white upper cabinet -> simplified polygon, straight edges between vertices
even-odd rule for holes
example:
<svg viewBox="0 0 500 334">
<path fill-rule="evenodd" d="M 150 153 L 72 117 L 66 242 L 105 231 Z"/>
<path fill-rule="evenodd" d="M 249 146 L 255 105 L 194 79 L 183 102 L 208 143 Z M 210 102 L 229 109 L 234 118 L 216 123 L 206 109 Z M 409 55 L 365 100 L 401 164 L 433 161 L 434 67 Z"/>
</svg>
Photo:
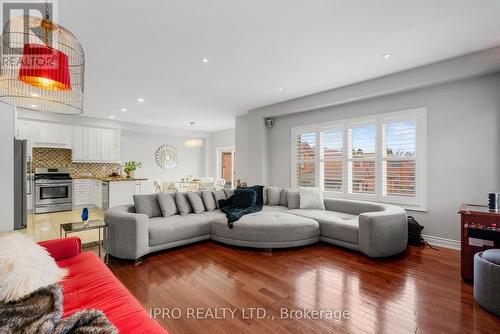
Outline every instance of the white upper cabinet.
<svg viewBox="0 0 500 334">
<path fill-rule="evenodd" d="M 112 163 L 120 162 L 121 156 L 121 141 L 120 130 L 116 129 L 110 129 L 94 128 L 79 126 L 74 126 L 27 120 L 20 120 L 18 123 L 18 137 L 21 139 L 27 139 L 29 152 L 35 147 L 42 147 L 63 148 L 72 149 L 73 162 L 89 162 Z"/>
<path fill-rule="evenodd" d="M 120 141 L 120 131 L 115 129 L 83 128 L 78 128 L 78 130 L 73 132 L 73 161 L 78 162 L 95 162 L 114 163 L 120 161 L 120 153 L 116 154 L 117 148 L 119 153 Z"/>
<path fill-rule="evenodd" d="M 70 126 L 52 123 L 39 122 L 33 121 L 22 120 L 18 122 L 19 138 L 22 139 L 27 139 L 28 143 L 28 147 L 30 151 L 34 147 L 64 148 L 69 149 L 72 147 L 72 127 Z"/>
</svg>

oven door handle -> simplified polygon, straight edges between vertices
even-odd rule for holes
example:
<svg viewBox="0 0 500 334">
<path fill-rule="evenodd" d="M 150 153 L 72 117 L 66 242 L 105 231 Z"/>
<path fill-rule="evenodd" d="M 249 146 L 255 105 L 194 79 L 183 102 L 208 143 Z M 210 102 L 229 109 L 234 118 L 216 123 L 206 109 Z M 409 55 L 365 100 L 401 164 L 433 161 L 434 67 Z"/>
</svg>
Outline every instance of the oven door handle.
<svg viewBox="0 0 500 334">
<path fill-rule="evenodd" d="M 49 187 L 53 187 L 68 186 L 72 186 L 72 183 L 39 183 L 34 185 L 36 185 L 36 187 L 45 187 L 43 186 Z"/>
</svg>

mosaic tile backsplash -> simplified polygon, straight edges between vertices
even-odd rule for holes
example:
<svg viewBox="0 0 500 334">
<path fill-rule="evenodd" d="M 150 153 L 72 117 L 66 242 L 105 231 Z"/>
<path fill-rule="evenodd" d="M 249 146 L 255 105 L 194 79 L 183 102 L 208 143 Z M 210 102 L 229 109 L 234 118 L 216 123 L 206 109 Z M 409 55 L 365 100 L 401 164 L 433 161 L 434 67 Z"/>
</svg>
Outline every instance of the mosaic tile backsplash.
<svg viewBox="0 0 500 334">
<path fill-rule="evenodd" d="M 69 168 L 70 173 L 73 178 L 81 176 L 106 177 L 115 172 L 120 173 L 120 164 L 114 163 L 72 163 L 72 151 L 69 149 L 45 148 L 36 147 L 38 148 L 33 148 L 33 159 L 32 167 L 34 172 L 34 168 Z"/>
</svg>

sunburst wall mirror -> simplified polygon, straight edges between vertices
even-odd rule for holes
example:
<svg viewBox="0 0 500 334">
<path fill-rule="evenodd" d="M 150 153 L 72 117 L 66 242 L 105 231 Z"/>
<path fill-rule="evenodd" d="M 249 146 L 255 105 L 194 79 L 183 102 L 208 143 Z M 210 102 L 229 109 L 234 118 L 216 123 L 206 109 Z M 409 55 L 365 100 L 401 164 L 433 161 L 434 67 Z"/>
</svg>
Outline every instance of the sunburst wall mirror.
<svg viewBox="0 0 500 334">
<path fill-rule="evenodd" d="M 167 144 L 165 145 L 161 145 L 161 146 L 157 148 L 155 155 L 155 159 L 158 166 L 163 169 L 166 170 L 170 169 L 175 167 L 177 162 L 177 150 L 174 146 Z"/>
</svg>

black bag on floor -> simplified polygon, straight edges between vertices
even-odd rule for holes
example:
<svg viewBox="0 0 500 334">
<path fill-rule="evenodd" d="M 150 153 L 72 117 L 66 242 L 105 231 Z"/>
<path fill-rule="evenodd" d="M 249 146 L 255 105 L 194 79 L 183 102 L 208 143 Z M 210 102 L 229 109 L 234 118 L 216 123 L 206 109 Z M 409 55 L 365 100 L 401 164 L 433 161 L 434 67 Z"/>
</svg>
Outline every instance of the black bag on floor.
<svg viewBox="0 0 500 334">
<path fill-rule="evenodd" d="M 412 216 L 408 216 L 408 244 L 418 246 L 420 246 L 425 244 L 425 242 L 421 235 L 421 231 L 425 228 L 419 224 Z"/>
</svg>

